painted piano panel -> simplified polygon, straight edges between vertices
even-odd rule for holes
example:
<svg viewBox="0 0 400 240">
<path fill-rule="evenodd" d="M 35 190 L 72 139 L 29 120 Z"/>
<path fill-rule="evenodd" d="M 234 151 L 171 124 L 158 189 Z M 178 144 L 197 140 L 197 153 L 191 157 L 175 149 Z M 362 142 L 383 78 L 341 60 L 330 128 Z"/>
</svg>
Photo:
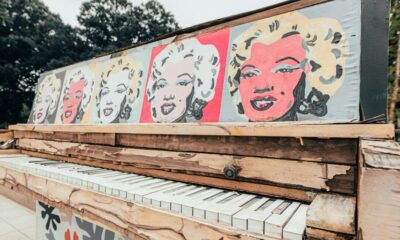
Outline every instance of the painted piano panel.
<svg viewBox="0 0 400 240">
<path fill-rule="evenodd" d="M 361 2 L 335 0 L 279 15 L 236 26 L 175 41 L 171 39 L 152 43 L 118 53 L 65 68 L 65 73 L 52 77 L 55 86 L 58 80 L 62 87 L 54 88 L 52 96 L 61 99 L 56 101 L 57 114 L 50 107 L 46 119 L 42 120 L 44 114 L 38 110 L 43 108 L 39 100 L 46 90 L 40 80 L 29 123 L 84 124 L 139 123 L 222 122 L 277 122 L 288 121 L 309 123 L 359 122 L 360 87 Z"/>
</svg>

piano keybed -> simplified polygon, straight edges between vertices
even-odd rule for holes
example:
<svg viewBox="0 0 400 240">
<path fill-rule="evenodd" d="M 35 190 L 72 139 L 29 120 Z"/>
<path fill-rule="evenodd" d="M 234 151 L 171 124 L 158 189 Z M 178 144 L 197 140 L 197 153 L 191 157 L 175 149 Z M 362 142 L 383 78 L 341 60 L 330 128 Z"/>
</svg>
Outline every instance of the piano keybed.
<svg viewBox="0 0 400 240">
<path fill-rule="evenodd" d="M 76 186 L 139 204 L 213 223 L 226 224 L 242 230 L 264 235 L 278 239 L 303 239 L 306 226 L 306 214 L 308 205 L 298 202 L 272 198 L 208 187 L 161 179 L 129 173 L 70 163 L 20 155 L 0 159 L 0 166 L 58 181 L 62 183 Z"/>
</svg>

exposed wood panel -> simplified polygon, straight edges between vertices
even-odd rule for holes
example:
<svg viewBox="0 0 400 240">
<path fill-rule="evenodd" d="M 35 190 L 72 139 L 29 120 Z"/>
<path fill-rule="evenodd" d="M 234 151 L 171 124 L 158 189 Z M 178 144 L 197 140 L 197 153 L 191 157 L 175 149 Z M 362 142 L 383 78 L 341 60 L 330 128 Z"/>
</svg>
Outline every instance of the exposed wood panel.
<svg viewBox="0 0 400 240">
<path fill-rule="evenodd" d="M 318 194 L 309 207 L 307 214 L 306 221 L 307 226 L 318 229 L 324 229 L 330 231 L 339 233 L 343 233 L 352 235 L 355 234 L 355 225 L 356 203 L 356 198 L 335 194 Z"/>
<path fill-rule="evenodd" d="M 335 124 L 327 125 L 301 124 L 293 123 L 247 123 L 243 124 L 233 123 L 186 123 L 164 124 L 118 124 L 96 125 L 56 125 L 58 124 L 46 125 L 22 124 L 8 126 L 10 130 L 35 131 L 60 132 L 91 133 L 119 133 L 142 134 L 179 135 L 239 136 L 254 136 L 277 137 L 299 137 L 332 138 L 357 138 L 361 137 L 390 139 L 394 138 L 394 126 L 391 124 Z"/>
<path fill-rule="evenodd" d="M 154 149 L 190 152 L 195 152 L 210 153 L 273 158 L 280 158 L 320 162 L 356 165 L 358 139 L 326 139 L 304 138 L 259 137 L 208 136 L 163 135 L 112 134 L 93 133 L 91 134 L 83 134 L 84 138 L 78 133 L 56 132 L 52 133 L 29 131 L 14 131 L 15 138 L 25 138 L 62 141 L 97 144 L 102 144 Z"/>
<path fill-rule="evenodd" d="M 313 228 L 311 227 L 307 227 L 306 230 L 306 239 L 309 240 L 354 240 L 357 238 L 353 235 L 350 235 L 341 233 L 337 233 L 320 229 Z"/>
<path fill-rule="evenodd" d="M 27 150 L 36 151 L 58 155 L 76 157 L 89 160 L 96 160 L 133 166 L 146 169 L 154 169 L 168 171 L 178 171 L 191 174 L 206 175 L 211 176 L 224 177 L 224 170 L 226 167 L 233 166 L 238 169 L 238 180 L 259 180 L 266 183 L 270 183 L 283 186 L 287 185 L 295 187 L 307 188 L 345 193 L 354 193 L 354 184 L 355 178 L 353 166 L 336 165 L 323 163 L 296 161 L 282 159 L 278 159 L 251 157 L 238 157 L 230 155 L 209 154 L 199 153 L 165 151 L 144 149 L 128 148 L 72 143 L 32 139 L 19 139 L 17 144 L 19 148 Z"/>
<path fill-rule="evenodd" d="M 356 164 L 357 140 L 351 139 L 319 139 L 307 138 L 301 139 L 291 138 L 257 137 L 238 137 L 216 136 L 183 136 L 161 135 L 146 135 L 124 134 L 119 134 L 117 138 L 117 145 L 145 148 L 163 149 L 167 150 L 227 154 L 245 156 L 294 159 L 309 161 L 333 163 Z"/>
<path fill-rule="evenodd" d="M 14 131 L 14 138 L 23 138 L 42 139 L 58 141 L 76 142 L 83 143 L 101 144 L 108 145 L 115 145 L 116 141 L 116 133 L 80 133 L 58 132 L 46 132 L 24 131 Z"/>
<path fill-rule="evenodd" d="M 25 207 L 32 210 L 33 211 L 35 211 L 35 201 L 29 196 L 25 194 L 16 192 L 11 189 L 11 188 L 0 184 L 0 195 L 4 196 L 12 200 L 12 201 L 16 202 Z"/>
<path fill-rule="evenodd" d="M 242 191 L 272 197 L 285 198 L 294 200 L 298 200 L 306 202 L 311 202 L 315 196 L 315 192 L 300 189 L 262 184 L 250 182 L 241 182 L 219 178 L 195 175 L 179 173 L 180 172 L 169 172 L 158 170 L 140 168 L 132 166 L 116 164 L 117 163 L 92 160 L 89 161 L 71 157 L 60 156 L 52 154 L 48 154 L 23 150 L 22 153 L 29 155 L 43 158 L 75 163 L 79 164 L 116 170 L 150 176 L 154 177 L 167 179 L 214 187 L 238 191 Z"/>
<path fill-rule="evenodd" d="M 20 152 L 20 150 L 18 149 L 0 149 L 0 155 L 16 154 L 19 154 Z"/>
<path fill-rule="evenodd" d="M 400 170 L 400 144 L 397 142 L 388 140 L 388 141 L 381 140 L 377 141 L 369 140 L 360 140 L 361 148 L 361 152 L 363 159 L 365 165 L 375 168 L 393 169 Z"/>
<path fill-rule="evenodd" d="M 168 239 L 175 239 L 179 240 L 186 239 L 204 239 L 204 235 L 209 239 L 263 239 L 263 237 L 258 235 L 251 235 L 225 225 L 212 224 L 173 214 L 131 203 L 104 195 L 67 185 L 58 182 L 19 172 L 10 169 L 0 168 L 0 176 L 1 184 L 11 186 L 17 191 L 24 192 L 37 199 L 49 203 L 54 206 L 64 210 L 68 210 L 73 212 L 84 218 L 88 217 L 107 226 L 116 231 L 131 238 L 136 239 L 139 237 L 143 239 L 157 239 L 161 240 Z"/>
<path fill-rule="evenodd" d="M 400 171 L 396 170 L 391 170 L 367 168 L 362 168 L 361 173 L 359 187 L 358 212 L 358 226 L 361 239 L 366 240 L 384 239 L 391 240 L 400 239 Z"/>
<path fill-rule="evenodd" d="M 13 138 L 13 134 L 12 131 L 8 131 L 0 130 L 0 142 L 4 142 L 9 140 Z"/>
</svg>

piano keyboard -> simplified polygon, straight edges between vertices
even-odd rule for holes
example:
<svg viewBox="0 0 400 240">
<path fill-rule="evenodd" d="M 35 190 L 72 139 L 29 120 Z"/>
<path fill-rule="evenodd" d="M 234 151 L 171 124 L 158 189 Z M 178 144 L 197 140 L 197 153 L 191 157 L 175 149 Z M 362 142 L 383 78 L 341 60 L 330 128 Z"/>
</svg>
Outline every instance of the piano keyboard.
<svg viewBox="0 0 400 240">
<path fill-rule="evenodd" d="M 0 166 L 20 171 L 99 192 L 128 201 L 202 220 L 214 223 L 227 224 L 239 229 L 279 239 L 303 239 L 304 232 L 306 227 L 306 214 L 308 205 L 297 202 L 266 197 L 189 184 L 112 170 L 38 158 L 21 155 L 0 157 Z"/>
</svg>

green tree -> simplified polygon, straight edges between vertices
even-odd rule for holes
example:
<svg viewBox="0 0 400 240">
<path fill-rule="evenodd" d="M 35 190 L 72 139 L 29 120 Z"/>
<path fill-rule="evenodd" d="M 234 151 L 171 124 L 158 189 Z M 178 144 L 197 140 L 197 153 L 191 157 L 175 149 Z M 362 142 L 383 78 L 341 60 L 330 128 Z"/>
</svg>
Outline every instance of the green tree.
<svg viewBox="0 0 400 240">
<path fill-rule="evenodd" d="M 80 40 L 76 36 L 76 31 L 69 26 L 64 25 L 59 16 L 51 13 L 47 7 L 39 0 L 0 0 L 0 92 L 1 96 L 0 107 L 0 127 L 4 127 L 9 123 L 25 122 L 27 118 L 27 114 L 33 100 L 33 89 L 41 72 L 67 65 L 80 59 L 80 52 L 85 49 Z"/>
<path fill-rule="evenodd" d="M 87 55 L 90 57 L 97 54 L 114 50 L 134 44 L 139 42 L 146 41 L 178 29 L 178 25 L 172 14 L 166 11 L 161 4 L 154 0 L 147 1 L 146 3 L 138 6 L 134 6 L 127 0 L 91 0 L 82 4 L 78 20 L 81 26 L 80 31 L 81 36 L 91 48 L 91 52 Z"/>
</svg>

